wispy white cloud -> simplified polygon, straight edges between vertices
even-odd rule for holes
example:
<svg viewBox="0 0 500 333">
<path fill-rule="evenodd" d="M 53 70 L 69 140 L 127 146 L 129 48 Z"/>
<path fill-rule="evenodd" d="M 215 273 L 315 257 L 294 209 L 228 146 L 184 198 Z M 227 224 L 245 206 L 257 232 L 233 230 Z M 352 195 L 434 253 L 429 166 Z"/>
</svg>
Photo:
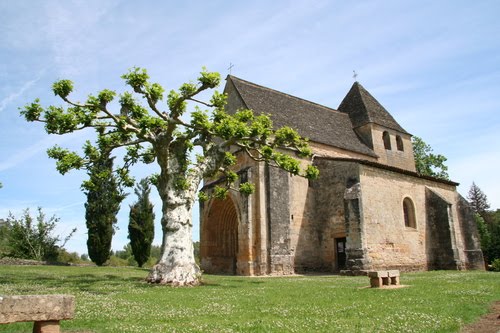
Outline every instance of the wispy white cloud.
<svg viewBox="0 0 500 333">
<path fill-rule="evenodd" d="M 37 155 L 41 154 L 45 154 L 46 150 L 56 144 L 60 145 L 64 143 L 72 145 L 85 139 L 89 138 L 89 132 L 84 131 L 80 131 L 69 135 L 65 135 L 61 136 L 51 135 L 47 136 L 41 140 L 27 147 L 23 148 L 9 157 L 4 161 L 0 162 L 0 171 L 4 171 L 12 168 L 32 158 Z"/>
<path fill-rule="evenodd" d="M 44 29 L 48 43 L 53 52 L 53 60 L 60 75 L 65 76 L 72 77 L 84 71 L 95 69 L 99 61 L 97 56 L 105 45 L 103 33 L 102 29 L 95 29 L 109 12 L 115 7 L 118 1 L 95 1 L 73 2 L 70 1 L 66 2 L 46 2 L 44 11 L 47 19 Z"/>
<path fill-rule="evenodd" d="M 45 150 L 56 143 L 60 143 L 62 138 L 60 137 L 49 136 L 45 138 L 18 152 L 11 156 L 6 160 L 0 163 L 0 171 L 4 171 L 12 168 L 28 160 L 34 156 L 43 152 L 47 151 Z"/>
<path fill-rule="evenodd" d="M 18 90 L 13 92 L 7 96 L 0 100 L 0 112 L 1 112 L 11 103 L 21 96 L 30 88 L 37 82 L 39 81 L 42 76 L 44 72 L 45 71 L 41 71 L 35 78 L 31 80 L 24 83 Z"/>
</svg>

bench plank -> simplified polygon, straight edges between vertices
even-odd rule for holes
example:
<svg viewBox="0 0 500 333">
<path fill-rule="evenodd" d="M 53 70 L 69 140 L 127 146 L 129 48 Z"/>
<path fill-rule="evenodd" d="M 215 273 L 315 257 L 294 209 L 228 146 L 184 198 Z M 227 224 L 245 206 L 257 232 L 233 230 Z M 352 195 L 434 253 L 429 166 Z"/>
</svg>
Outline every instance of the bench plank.
<svg viewBox="0 0 500 333">
<path fill-rule="evenodd" d="M 54 322 L 66 319 L 72 319 L 74 316 L 74 309 L 75 307 L 74 296 L 68 295 L 23 295 L 21 296 L 0 296 L 0 324 L 4 324 L 16 322 L 26 322 L 30 321 L 37 322 L 52 321 Z"/>
</svg>

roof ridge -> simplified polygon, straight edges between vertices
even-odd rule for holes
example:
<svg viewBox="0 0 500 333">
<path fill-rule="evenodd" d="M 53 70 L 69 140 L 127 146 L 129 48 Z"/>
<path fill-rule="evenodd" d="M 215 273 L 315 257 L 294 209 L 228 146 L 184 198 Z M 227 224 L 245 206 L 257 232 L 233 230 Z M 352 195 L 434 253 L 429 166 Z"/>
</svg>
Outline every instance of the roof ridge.
<svg viewBox="0 0 500 333">
<path fill-rule="evenodd" d="M 339 111 L 348 114 L 351 119 L 354 129 L 369 123 L 377 124 L 397 131 L 403 133 L 408 133 L 397 121 L 387 109 L 362 85 L 356 81 L 351 88 L 338 107 Z"/>
<path fill-rule="evenodd" d="M 241 79 L 229 74 L 226 79 L 226 89 L 235 96 L 239 96 L 240 103 L 233 99 L 232 110 L 245 105 L 257 114 L 269 114 L 275 126 L 289 126 L 295 128 L 301 135 L 309 138 L 312 142 L 316 142 L 343 149 L 360 153 L 369 156 L 376 156 L 372 149 L 365 144 L 352 129 L 352 125 L 349 115 L 338 110 L 301 98 Z"/>
<path fill-rule="evenodd" d="M 339 110 L 324 105 L 302 98 L 286 93 L 267 87 L 242 79 L 232 75 L 228 75 L 228 78 L 235 79 L 243 82 L 252 86 L 265 89 L 273 92 L 293 98 L 299 100 L 303 101 L 307 103 L 321 107 L 330 111 L 337 112 L 343 114 L 342 112 L 338 111 Z"/>
</svg>

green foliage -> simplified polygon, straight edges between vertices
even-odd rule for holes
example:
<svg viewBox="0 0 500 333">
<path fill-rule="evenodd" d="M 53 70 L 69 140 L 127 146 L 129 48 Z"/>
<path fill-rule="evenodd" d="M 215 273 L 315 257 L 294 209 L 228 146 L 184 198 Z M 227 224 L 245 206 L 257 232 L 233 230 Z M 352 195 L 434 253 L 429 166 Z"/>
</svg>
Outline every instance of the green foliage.
<svg viewBox="0 0 500 333">
<path fill-rule="evenodd" d="M 204 202 L 209 200 L 209 196 L 207 195 L 208 194 L 202 191 L 199 191 L 198 194 L 198 199 L 200 202 Z"/>
<path fill-rule="evenodd" d="M 128 168 L 137 162 L 152 163 L 161 153 L 158 147 L 171 147 L 167 155 L 175 155 L 181 168 L 176 173 L 175 187 L 179 191 L 184 191 L 190 185 L 187 181 L 190 170 L 195 171 L 203 165 L 211 165 L 203 176 L 208 176 L 222 168 L 230 186 L 235 175 L 226 169 L 236 164 L 236 153 L 228 152 L 230 147 L 235 146 L 239 148 L 238 152 L 247 152 L 257 159 L 263 159 L 294 174 L 311 177 L 318 172 L 311 169 L 302 172 L 299 163 L 292 155 L 296 153 L 300 158 L 312 155 L 306 139 L 301 138 L 297 132 L 289 127 L 274 129 L 268 114 L 255 116 L 251 110 L 243 109 L 230 116 L 224 110 L 227 96 L 215 91 L 207 104 L 197 100 L 193 97 L 207 89 L 215 88 L 220 82 L 220 74 L 202 69 L 196 83 L 183 83 L 177 91 L 171 89 L 167 98 L 168 112 L 158 110 L 156 103 L 163 99 L 165 89 L 160 85 L 149 81 L 150 77 L 145 69 L 134 67 L 122 76 L 126 84 L 130 86 L 134 92 L 146 100 L 149 110 L 141 105 L 129 91 L 120 94 L 119 103 L 121 107 L 119 114 L 113 114 L 106 106 L 114 100 L 116 93 L 105 88 L 95 96 L 90 94 L 85 104 L 75 103 L 69 100 L 69 95 L 73 90 L 73 83 L 69 80 L 61 80 L 54 83 L 52 91 L 70 105 L 66 108 L 58 106 L 41 107 L 39 100 L 25 106 L 20 112 L 27 120 L 44 122 L 47 133 L 63 134 L 88 127 L 94 128 L 97 132 L 99 148 L 110 152 L 119 147 L 127 146 L 124 166 L 116 168 L 123 184 L 131 185 L 131 181 L 128 177 Z M 48 150 L 49 156 L 57 160 L 57 168 L 63 175 L 73 169 L 89 169 L 96 157 L 95 150 L 89 149 L 90 143 L 85 143 L 83 156 L 57 146 Z M 212 113 L 197 107 L 191 115 L 191 121 L 188 125 L 179 118 L 186 110 L 190 101 L 212 108 Z M 203 155 L 194 166 L 190 168 L 190 152 L 195 144 L 203 149 Z M 215 141 L 219 142 L 218 149 L 211 148 Z M 288 152 L 277 152 L 277 148 L 286 148 Z M 217 151 L 225 151 L 221 157 L 213 153 Z M 216 158 L 215 162 L 206 158 Z M 160 163 L 161 168 L 167 167 Z M 85 183 L 84 188 L 91 184 Z"/>
<path fill-rule="evenodd" d="M 130 85 L 136 92 L 140 92 L 147 83 L 149 76 L 147 73 L 146 69 L 143 69 L 136 67 L 131 68 L 128 73 L 121 76 L 125 81 L 127 85 Z"/>
<path fill-rule="evenodd" d="M 477 225 L 481 243 L 481 248 L 486 262 L 490 264 L 497 259 L 500 259 L 500 210 L 494 211 L 496 212 L 488 211 L 484 212 L 483 215 L 476 214 L 476 223 Z"/>
<path fill-rule="evenodd" d="M 157 245 L 152 245 L 151 250 L 151 255 L 150 253 L 151 258 L 153 258 L 157 260 L 159 260 L 161 255 L 161 250 L 162 252 L 161 246 Z"/>
<path fill-rule="evenodd" d="M 202 87 L 212 89 L 218 86 L 220 82 L 221 78 L 219 73 L 215 72 L 208 72 L 205 67 L 203 67 L 199 77 L 198 80 L 202 85 Z"/>
<path fill-rule="evenodd" d="M 475 217 L 476 224 L 478 229 L 479 237 L 480 235 L 481 248 L 485 257 L 487 252 L 489 252 L 489 249 L 491 245 L 491 234 L 489 229 L 483 218 L 478 214 L 476 214 Z"/>
<path fill-rule="evenodd" d="M 445 156 L 439 154 L 437 155 L 431 152 L 433 151 L 430 145 L 426 144 L 421 138 L 414 136 L 412 138 L 414 156 L 417 173 L 428 176 L 449 180 L 449 176 L 447 172 L 448 168 L 444 163 L 448 160 Z"/>
<path fill-rule="evenodd" d="M 467 198 L 474 212 L 482 216 L 484 216 L 487 211 L 490 207 L 487 197 L 481 189 L 473 182 L 468 192 Z"/>
<path fill-rule="evenodd" d="M 314 180 L 318 178 L 319 176 L 319 171 L 315 166 L 309 165 L 308 165 L 306 169 L 306 173 L 305 174 L 306 178 L 311 179 L 309 180 Z"/>
<path fill-rule="evenodd" d="M 116 92 L 106 89 L 99 92 L 98 97 L 98 99 L 101 105 L 104 105 L 112 101 L 116 95 Z"/>
<path fill-rule="evenodd" d="M 0 220 L 0 258 L 1 258 L 8 255 L 10 251 L 9 244 L 9 240 L 10 224 L 6 221 L 2 220 Z"/>
<path fill-rule="evenodd" d="M 89 178 L 82 186 L 87 197 L 87 201 L 85 205 L 86 212 L 85 215 L 88 232 L 87 248 L 90 259 L 98 266 L 103 265 L 109 258 L 114 227 L 117 222 L 116 216 L 119 210 L 121 202 L 126 196 L 121 189 L 117 180 L 113 172 L 113 160 L 106 151 L 101 151 L 98 158 L 94 160 L 88 170 Z"/>
<path fill-rule="evenodd" d="M 34 102 L 31 103 L 27 105 L 26 105 L 23 110 L 22 108 L 20 114 L 25 117 L 27 121 L 31 122 L 39 120 L 42 115 L 44 111 L 43 107 L 39 104 L 40 100 L 35 98 Z"/>
<path fill-rule="evenodd" d="M 223 163 L 224 166 L 228 167 L 236 164 L 237 158 L 233 154 L 229 152 L 225 152 L 224 154 Z"/>
<path fill-rule="evenodd" d="M 54 230 L 59 222 L 59 218 L 53 216 L 47 220 L 41 208 L 38 208 L 38 214 L 34 219 L 30 214 L 29 209 L 24 210 L 22 218 L 17 218 L 10 213 L 7 219 L 8 228 L 4 230 L 7 234 L 9 252 L 8 256 L 16 258 L 37 260 L 56 261 L 59 253 L 59 249 L 62 248 L 76 230 L 75 228 L 63 241 L 63 245 L 57 245 L 61 240 L 59 236 L 53 236 Z"/>
<path fill-rule="evenodd" d="M 227 182 L 230 184 L 234 183 L 238 178 L 239 178 L 237 173 L 231 170 L 227 170 L 225 173 L 225 177 Z"/>
<path fill-rule="evenodd" d="M 132 253 L 139 267 L 141 267 L 147 262 L 151 252 L 151 248 L 154 237 L 154 223 L 155 215 L 153 211 L 153 205 L 150 200 L 149 197 L 151 189 L 148 179 L 142 179 L 137 185 L 135 189 L 135 193 L 137 196 L 137 202 L 130 206 L 129 221 L 128 230 Z"/>
<path fill-rule="evenodd" d="M 111 250 L 112 254 L 119 258 L 127 260 L 129 257 L 133 256 L 132 249 L 130 243 L 127 243 L 123 248 L 122 250 L 118 250 L 113 253 Z"/>
<path fill-rule="evenodd" d="M 254 184 L 247 182 L 244 183 L 240 184 L 239 188 L 239 192 L 244 195 L 248 195 L 247 196 L 255 192 L 255 188 Z"/>
<path fill-rule="evenodd" d="M 119 205 L 123 198 L 122 187 L 133 186 L 133 180 L 129 173 L 129 168 L 136 163 L 158 162 L 162 176 L 150 177 L 159 190 L 162 198 L 167 201 L 167 193 L 172 193 L 187 205 L 192 205 L 194 200 L 185 196 L 194 194 L 203 177 L 225 177 L 224 187 L 216 187 L 212 195 L 218 198 L 225 198 L 230 188 L 248 196 L 254 191 L 250 183 L 238 184 L 237 163 L 237 154 L 246 154 L 256 161 L 265 162 L 272 166 L 281 168 L 293 174 L 313 178 L 318 176 L 318 171 L 313 167 L 307 167 L 297 159 L 311 156 L 311 150 L 306 140 L 290 127 L 274 128 L 268 115 L 254 115 L 251 110 L 243 109 L 231 114 L 225 112 L 227 95 L 215 91 L 208 102 L 198 99 L 199 94 L 218 86 L 221 80 L 219 73 L 208 72 L 204 67 L 196 81 L 183 84 L 176 90 L 170 90 L 164 103 L 165 90 L 160 84 L 150 82 L 150 77 L 145 69 L 134 67 L 121 77 L 132 91 L 117 94 L 113 91 L 105 89 L 94 95 L 90 94 L 84 103 L 71 101 L 69 97 L 74 85 L 68 80 L 61 80 L 53 84 L 53 91 L 67 103 L 63 106 L 42 107 L 39 100 L 25 106 L 20 112 L 28 122 L 44 122 L 46 132 L 50 134 L 65 134 L 88 128 L 95 129 L 97 139 L 94 146 L 87 141 L 80 153 L 55 146 L 48 151 L 49 156 L 55 159 L 57 169 L 62 175 L 72 170 L 84 169 L 91 177 L 81 185 L 87 196 L 86 217 L 89 234 L 88 245 L 90 258 L 100 266 L 109 258 L 110 243 Z M 113 157 L 117 149 L 126 147 L 123 161 L 113 169 Z M 162 218 L 163 230 L 173 230 L 166 227 L 170 222 L 185 225 L 184 221 L 168 221 Z M 193 150 L 201 152 L 196 160 L 192 161 Z M 190 120 L 183 116 L 193 106 Z"/>
<path fill-rule="evenodd" d="M 290 155 L 278 152 L 273 153 L 273 159 L 276 163 L 278 166 L 292 174 L 297 175 L 299 174 L 300 170 L 300 168 L 299 161 L 291 156 Z"/>
<path fill-rule="evenodd" d="M 73 91 L 73 85 L 72 81 L 68 80 L 62 80 L 55 82 L 52 87 L 54 94 L 64 99 L 65 98 Z"/>
<path fill-rule="evenodd" d="M 224 187 L 216 186 L 215 185 L 214 192 L 214 197 L 220 200 L 224 200 L 226 197 L 228 193 L 228 189 Z"/>
<path fill-rule="evenodd" d="M 500 258 L 493 260 L 491 267 L 492 265 L 492 271 L 499 272 L 500 272 Z"/>
<path fill-rule="evenodd" d="M 198 264 L 200 263 L 200 242 L 198 241 L 194 242 L 193 243 L 193 247 L 194 255 L 195 259 Z"/>
<path fill-rule="evenodd" d="M 64 249 L 60 248 L 58 252 L 57 258 L 57 262 L 60 263 L 80 264 L 85 262 L 77 252 L 69 252 Z"/>
<path fill-rule="evenodd" d="M 81 169 L 84 165 L 84 159 L 77 154 L 66 149 L 64 149 L 56 145 L 53 147 L 48 149 L 47 153 L 49 157 L 57 160 L 56 165 L 57 170 L 63 175 L 73 169 Z"/>
<path fill-rule="evenodd" d="M 130 264 L 129 266 L 129 261 L 116 256 L 117 255 L 110 255 L 106 262 L 102 264 L 104 265 L 101 266 L 105 266 L 120 267 L 131 266 Z"/>
</svg>

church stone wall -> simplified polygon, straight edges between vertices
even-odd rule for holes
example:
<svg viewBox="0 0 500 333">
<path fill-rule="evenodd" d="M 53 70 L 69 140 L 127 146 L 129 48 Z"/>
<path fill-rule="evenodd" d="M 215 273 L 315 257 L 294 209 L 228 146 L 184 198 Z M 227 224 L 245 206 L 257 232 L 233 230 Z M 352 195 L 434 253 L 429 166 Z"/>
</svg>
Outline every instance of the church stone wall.
<svg viewBox="0 0 500 333">
<path fill-rule="evenodd" d="M 408 134 L 404 134 L 397 131 L 374 124 L 367 124 L 355 130 L 359 133 L 364 133 L 366 132 L 371 134 L 371 140 L 372 148 L 379 157 L 377 162 L 383 164 L 400 168 L 406 170 L 415 171 L 415 163 L 413 153 L 413 147 L 411 141 L 411 136 Z M 389 150 L 384 147 L 383 136 L 384 131 L 388 131 L 391 145 L 391 149 Z M 398 150 L 396 138 L 398 135 L 401 139 L 403 144 L 403 151 Z M 369 134 L 365 134 L 362 136 L 366 136 Z"/>
<path fill-rule="evenodd" d="M 266 166 L 267 175 L 266 179 L 267 195 L 268 200 L 267 204 L 269 243 L 268 245 L 269 251 L 270 274 L 290 274 L 294 273 L 293 260 L 293 255 L 290 245 L 291 238 L 290 221 L 291 217 L 290 198 L 290 175 L 285 171 L 274 167 Z"/>
<path fill-rule="evenodd" d="M 331 263 L 333 259 L 333 241 L 330 236 L 330 227 L 325 219 L 318 219 L 315 205 L 317 196 L 313 187 L 314 182 L 308 180 L 302 177 L 292 176 L 292 189 L 290 198 L 292 203 L 291 230 L 291 245 L 294 255 L 294 266 L 296 272 L 319 271 L 326 271 L 328 272 L 332 270 Z"/>
<path fill-rule="evenodd" d="M 463 268 L 465 261 L 464 237 L 468 231 L 462 226 L 466 225 L 473 229 L 471 222 L 467 222 L 464 214 L 460 213 L 458 197 L 455 186 L 444 183 L 402 174 L 379 168 L 363 165 L 361 171 L 361 188 L 363 200 L 363 217 L 365 221 L 365 230 L 367 241 L 367 253 L 370 264 L 364 269 L 399 269 L 405 271 L 434 269 L 437 265 L 439 269 L 454 268 Z M 405 226 L 403 210 L 403 201 L 407 196 L 414 203 L 416 224 L 415 228 Z M 433 258 L 439 257 L 439 251 L 447 253 L 447 262 L 435 263 Z M 469 246 L 472 252 L 477 254 L 478 247 L 476 243 Z"/>
<path fill-rule="evenodd" d="M 343 238 L 347 237 L 347 251 L 352 253 L 360 248 L 363 248 L 362 243 L 361 234 L 356 232 L 349 234 L 346 229 L 344 199 L 346 186 L 359 182 L 359 166 L 355 163 L 334 161 L 334 160 L 317 158 L 314 163 L 320 171 L 320 175 L 318 179 L 311 182 L 311 189 L 314 194 L 313 216 L 311 216 L 312 222 L 318 236 L 318 255 L 321 259 L 321 267 L 331 271 L 338 271 L 341 269 L 337 265 L 337 261 L 335 249 L 335 239 Z"/>
<path fill-rule="evenodd" d="M 458 209 L 460 228 L 463 234 L 465 263 L 466 269 L 472 269 L 481 270 L 485 269 L 484 257 L 481 248 L 480 239 L 475 220 L 475 213 L 468 203 L 461 195 L 457 193 L 458 199 Z"/>
</svg>

